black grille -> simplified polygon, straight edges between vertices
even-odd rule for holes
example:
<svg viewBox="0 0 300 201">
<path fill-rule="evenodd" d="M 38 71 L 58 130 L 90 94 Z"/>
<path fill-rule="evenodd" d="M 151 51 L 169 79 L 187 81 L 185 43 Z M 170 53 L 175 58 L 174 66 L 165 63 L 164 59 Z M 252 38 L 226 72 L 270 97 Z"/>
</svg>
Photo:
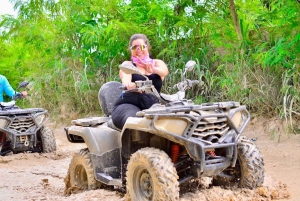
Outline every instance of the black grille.
<svg viewBox="0 0 300 201">
<path fill-rule="evenodd" d="M 35 124 L 32 118 L 30 117 L 16 117 L 16 119 L 15 117 L 9 126 L 9 130 L 10 129 L 16 132 L 21 133 L 28 132 L 28 131 L 31 127 L 35 126 Z"/>
<path fill-rule="evenodd" d="M 194 138 L 197 138 L 202 140 L 206 140 L 209 139 L 210 136 L 213 136 L 219 138 L 229 131 L 230 128 L 228 124 L 227 123 L 227 118 L 225 117 L 213 117 L 211 118 L 204 118 L 200 121 L 192 134 L 193 139 Z"/>
</svg>

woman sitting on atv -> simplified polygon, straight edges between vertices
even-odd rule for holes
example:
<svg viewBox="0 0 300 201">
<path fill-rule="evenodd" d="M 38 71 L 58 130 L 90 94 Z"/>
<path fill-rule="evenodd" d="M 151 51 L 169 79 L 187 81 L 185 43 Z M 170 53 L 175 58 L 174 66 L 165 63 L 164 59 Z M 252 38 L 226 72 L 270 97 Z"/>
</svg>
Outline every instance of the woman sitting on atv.
<svg viewBox="0 0 300 201">
<path fill-rule="evenodd" d="M 167 66 L 164 61 L 157 59 L 151 59 L 149 56 L 149 51 L 151 47 L 148 38 L 143 34 L 135 34 L 131 36 L 129 43 L 129 47 L 131 54 L 131 61 L 124 61 L 122 64 L 129 63 L 137 67 L 137 69 L 151 80 L 157 91 L 160 92 L 162 86 L 162 82 L 169 73 Z M 153 104 L 158 102 L 157 98 L 150 94 L 142 93 L 133 91 L 129 93 L 124 93 L 116 102 L 113 109 L 112 114 L 112 120 L 115 126 L 122 129 L 128 117 L 136 117 L 136 113 L 141 110 L 150 108 Z M 122 81 L 122 83 L 128 90 L 135 89 L 136 87 L 135 81 L 140 80 L 147 80 L 143 76 L 136 74 L 127 74 L 120 70 L 119 75 Z"/>
</svg>

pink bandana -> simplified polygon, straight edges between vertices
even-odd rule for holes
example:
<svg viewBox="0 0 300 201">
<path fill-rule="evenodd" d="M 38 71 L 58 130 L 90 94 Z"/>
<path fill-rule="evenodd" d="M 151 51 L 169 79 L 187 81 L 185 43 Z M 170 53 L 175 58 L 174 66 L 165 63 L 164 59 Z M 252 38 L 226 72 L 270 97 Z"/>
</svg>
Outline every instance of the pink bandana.
<svg viewBox="0 0 300 201">
<path fill-rule="evenodd" d="M 142 64 L 143 66 L 143 63 L 139 60 L 141 60 L 145 63 L 150 63 L 154 65 L 154 60 L 149 57 L 149 54 L 146 55 L 148 56 L 144 57 L 146 58 L 140 59 L 137 57 L 132 56 L 131 59 L 133 63 L 138 64 Z"/>
</svg>

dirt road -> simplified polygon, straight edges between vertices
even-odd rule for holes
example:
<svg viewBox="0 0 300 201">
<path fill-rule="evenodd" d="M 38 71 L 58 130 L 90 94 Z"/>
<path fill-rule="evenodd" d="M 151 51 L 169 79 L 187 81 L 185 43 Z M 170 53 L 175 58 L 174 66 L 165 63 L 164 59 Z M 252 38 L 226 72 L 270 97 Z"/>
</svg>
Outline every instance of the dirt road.
<svg viewBox="0 0 300 201">
<path fill-rule="evenodd" d="M 192 182 L 181 190 L 180 201 L 192 201 L 196 200 L 211 201 L 251 201 L 258 201 L 279 200 L 296 201 L 300 199 L 300 192 L 298 191 L 300 184 L 300 135 L 292 135 L 282 134 L 280 139 L 281 143 L 277 143 L 279 134 L 283 131 L 276 127 L 278 122 L 274 121 L 258 121 L 254 119 L 243 134 L 249 137 L 255 139 L 265 161 L 266 175 L 263 187 L 254 190 L 242 189 L 225 189 L 218 187 L 209 187 L 207 178 L 197 181 Z M 61 201 L 68 200 L 87 200 L 118 201 L 125 200 L 124 195 L 116 190 L 109 190 L 101 189 L 83 192 L 69 196 L 64 196 L 64 180 L 73 153 L 85 147 L 85 144 L 73 144 L 68 142 L 64 134 L 63 126 L 59 126 L 54 129 L 58 148 L 56 152 L 48 154 L 28 153 L 4 156 L 0 156 L 0 201 L 39 200 L 57 200 Z M 273 135 L 274 139 L 270 139 Z"/>
</svg>

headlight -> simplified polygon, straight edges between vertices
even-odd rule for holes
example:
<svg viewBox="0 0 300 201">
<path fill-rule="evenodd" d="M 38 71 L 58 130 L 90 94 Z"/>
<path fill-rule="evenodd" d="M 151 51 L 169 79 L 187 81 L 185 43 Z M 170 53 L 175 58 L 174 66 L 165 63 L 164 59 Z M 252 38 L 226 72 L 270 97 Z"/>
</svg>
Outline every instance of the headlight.
<svg viewBox="0 0 300 201">
<path fill-rule="evenodd" d="M 234 124 L 236 127 L 236 128 L 240 129 L 239 128 L 241 124 L 242 118 L 242 113 L 240 112 L 238 112 L 234 114 L 232 118 L 232 120 Z"/>
<path fill-rule="evenodd" d="M 181 135 L 183 134 L 185 129 L 188 124 L 188 121 L 183 118 L 165 119 L 161 118 L 163 119 L 159 119 L 155 122 L 155 126 L 161 130 L 164 131 L 176 134 L 177 135 Z"/>
<path fill-rule="evenodd" d="M 247 118 L 248 120 L 248 114 L 244 111 L 246 110 L 242 110 L 238 112 L 233 115 L 232 120 L 234 124 L 237 128 L 239 131 L 243 126 L 244 128 Z"/>
<path fill-rule="evenodd" d="M 0 122 L 0 128 L 5 128 L 9 121 L 6 119 L 2 119 L 1 117 Z"/>
<path fill-rule="evenodd" d="M 37 116 L 36 116 L 34 120 L 37 125 L 40 126 L 44 121 L 46 117 L 46 115 L 45 114 L 41 114 Z"/>
</svg>

